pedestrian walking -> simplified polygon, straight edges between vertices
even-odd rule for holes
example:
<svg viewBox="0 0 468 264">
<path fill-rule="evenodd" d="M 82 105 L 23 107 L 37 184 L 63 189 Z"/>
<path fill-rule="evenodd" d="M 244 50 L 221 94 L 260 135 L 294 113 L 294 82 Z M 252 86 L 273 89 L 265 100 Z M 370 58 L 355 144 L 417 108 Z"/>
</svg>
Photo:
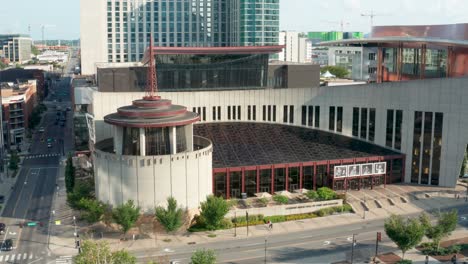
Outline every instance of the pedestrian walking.
<svg viewBox="0 0 468 264">
<path fill-rule="evenodd" d="M 269 229 L 272 229 L 273 228 L 273 224 L 269 219 Z"/>
<path fill-rule="evenodd" d="M 454 257 L 451 258 L 451 262 L 454 264 L 458 263 L 457 262 L 457 255 L 456 254 L 452 256 Z"/>
</svg>

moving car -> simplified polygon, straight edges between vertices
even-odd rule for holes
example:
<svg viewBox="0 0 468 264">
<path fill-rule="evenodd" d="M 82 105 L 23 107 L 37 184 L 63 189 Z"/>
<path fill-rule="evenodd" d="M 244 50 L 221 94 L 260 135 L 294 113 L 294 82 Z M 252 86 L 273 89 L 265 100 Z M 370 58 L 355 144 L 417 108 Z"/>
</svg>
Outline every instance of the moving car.
<svg viewBox="0 0 468 264">
<path fill-rule="evenodd" d="M 44 133 L 42 132 L 46 132 L 45 131 L 44 127 L 40 127 L 39 130 L 39 132 Z"/>
<path fill-rule="evenodd" d="M 468 174 L 465 174 L 461 177 L 464 178 L 468 178 Z"/>
<path fill-rule="evenodd" d="M 13 248 L 13 243 L 12 239 L 6 239 L 2 244 L 0 248 L 0 251 L 11 251 Z"/>
<path fill-rule="evenodd" d="M 50 144 L 49 142 L 47 145 L 48 148 L 51 148 L 52 146 L 51 142 Z"/>
</svg>

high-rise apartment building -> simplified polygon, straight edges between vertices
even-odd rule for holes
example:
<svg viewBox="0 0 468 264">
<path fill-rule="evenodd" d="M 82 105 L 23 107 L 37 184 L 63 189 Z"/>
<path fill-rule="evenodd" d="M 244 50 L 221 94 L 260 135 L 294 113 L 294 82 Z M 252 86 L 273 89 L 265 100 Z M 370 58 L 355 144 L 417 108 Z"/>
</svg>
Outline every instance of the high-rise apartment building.
<svg viewBox="0 0 468 264">
<path fill-rule="evenodd" d="M 183 47 L 238 46 L 251 46 L 274 45 L 278 44 L 279 24 L 279 0 L 109 0 L 105 1 L 81 0 L 81 42 L 82 74 L 94 74 L 97 63 L 109 63 L 136 62 L 141 60 L 152 36 L 154 46 Z"/>
<path fill-rule="evenodd" d="M 308 48 L 312 49 L 312 45 L 308 40 L 302 33 L 291 31 L 283 31 L 278 35 L 280 35 L 279 40 L 279 44 L 285 46 L 280 54 L 279 52 L 278 60 L 286 62 L 302 63 L 311 62 L 311 53 L 309 58 L 308 56 Z"/>
</svg>

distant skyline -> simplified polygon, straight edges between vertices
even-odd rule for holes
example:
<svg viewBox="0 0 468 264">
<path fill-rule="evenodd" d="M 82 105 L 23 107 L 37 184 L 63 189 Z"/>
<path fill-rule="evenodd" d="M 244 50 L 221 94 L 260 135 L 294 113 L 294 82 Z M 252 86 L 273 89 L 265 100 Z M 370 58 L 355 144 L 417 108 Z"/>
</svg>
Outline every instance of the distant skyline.
<svg viewBox="0 0 468 264">
<path fill-rule="evenodd" d="M 360 13 L 368 13 L 372 11 L 377 15 L 374 19 L 374 25 L 430 24 L 468 23 L 468 0 L 462 0 L 342 0 L 281 0 L 280 18 L 281 30 L 293 30 L 302 32 L 313 31 L 340 31 L 340 20 L 345 22 L 344 31 L 362 31 L 366 33 L 370 31 L 370 18 L 362 17 Z M 43 0 L 39 1 L 23 0 L 2 2 L 2 10 L 8 10 L 0 14 L 0 34 L 17 33 L 28 34 L 28 26 L 34 40 L 41 40 L 41 25 L 45 25 L 45 39 L 79 39 L 79 31 L 80 17 L 79 0 Z"/>
</svg>

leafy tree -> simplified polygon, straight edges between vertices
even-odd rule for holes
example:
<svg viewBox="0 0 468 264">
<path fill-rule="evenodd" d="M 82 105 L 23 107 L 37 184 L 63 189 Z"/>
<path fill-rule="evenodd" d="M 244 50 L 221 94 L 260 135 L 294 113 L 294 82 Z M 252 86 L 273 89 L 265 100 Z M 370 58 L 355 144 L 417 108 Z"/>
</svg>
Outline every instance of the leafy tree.
<svg viewBox="0 0 468 264">
<path fill-rule="evenodd" d="M 134 203 L 132 200 L 128 200 L 127 203 L 121 205 L 117 207 L 113 210 L 113 218 L 115 222 L 121 226 L 122 230 L 125 234 L 133 227 L 138 219 L 140 211 L 140 208 L 134 205 Z"/>
<path fill-rule="evenodd" d="M 177 200 L 172 197 L 168 197 L 167 200 L 168 204 L 167 209 L 163 207 L 157 207 L 155 211 L 156 211 L 156 217 L 158 220 L 164 227 L 167 232 L 175 231 L 181 227 L 183 223 L 182 219 L 183 215 L 183 210 L 177 206 Z"/>
<path fill-rule="evenodd" d="M 82 216 L 87 222 L 91 224 L 100 221 L 104 213 L 105 209 L 105 205 L 101 202 L 95 199 L 86 198 L 82 198 L 79 203 L 79 207 L 83 209 Z"/>
<path fill-rule="evenodd" d="M 437 217 L 437 223 L 433 226 L 428 215 L 423 213 L 420 217 L 420 221 L 425 228 L 425 236 L 431 239 L 436 246 L 436 249 L 439 250 L 441 240 L 446 237 L 450 235 L 451 232 L 455 230 L 457 224 L 458 218 L 458 214 L 456 210 L 452 210 L 451 212 L 446 212 L 440 213 Z"/>
<path fill-rule="evenodd" d="M 71 155 L 69 155 L 66 162 L 65 173 L 65 184 L 67 193 L 68 193 L 74 190 L 75 182 L 75 168 L 74 168 Z"/>
<path fill-rule="evenodd" d="M 227 203 L 222 197 L 208 196 L 206 201 L 201 203 L 201 211 L 200 215 L 206 224 L 206 228 L 210 230 L 214 230 L 220 227 L 225 216 L 229 210 L 229 207 Z"/>
<path fill-rule="evenodd" d="M 105 242 L 94 242 L 90 240 L 85 240 L 81 245 L 81 251 L 75 258 L 73 263 L 80 264 L 87 264 L 91 263 L 96 264 L 132 264 L 136 263 L 136 257 L 131 255 L 127 251 L 123 250 L 111 252 L 109 245 Z"/>
<path fill-rule="evenodd" d="M 332 74 L 336 76 L 338 78 L 342 78 L 346 77 L 349 73 L 349 72 L 346 68 L 338 66 L 324 66 L 326 67 L 322 67 L 320 71 L 321 71 L 321 75 L 322 74 L 328 71 Z"/>
<path fill-rule="evenodd" d="M 324 200 L 331 200 L 336 198 L 336 192 L 331 189 L 327 187 L 322 187 L 317 190 L 317 194 L 319 198 L 319 199 Z"/>
<path fill-rule="evenodd" d="M 402 259 L 406 251 L 414 247 L 420 243 L 425 233 L 425 227 L 418 219 L 412 218 L 406 220 L 401 216 L 393 215 L 385 221 L 384 228 L 387 235 L 398 247 L 402 252 Z"/>
<path fill-rule="evenodd" d="M 317 192 L 313 190 L 310 190 L 305 194 L 309 199 L 314 200 L 318 199 L 319 196 L 318 196 Z"/>
<path fill-rule="evenodd" d="M 4 62 L 0 60 L 0 69 L 6 69 L 4 68 L 8 67 L 8 65 L 4 63 Z"/>
<path fill-rule="evenodd" d="M 67 193 L 67 201 L 70 206 L 71 207 L 75 209 L 82 209 L 80 203 L 81 199 L 86 198 L 92 198 L 93 184 L 89 181 L 78 181 L 74 188 L 72 192 Z"/>
<path fill-rule="evenodd" d="M 36 46 L 32 45 L 31 48 L 31 53 L 35 56 L 39 55 L 40 53 Z"/>
<path fill-rule="evenodd" d="M 193 254 L 191 257 L 191 260 L 192 264 L 215 264 L 216 262 L 216 255 L 214 251 L 212 250 L 201 249 L 197 249 Z"/>
<path fill-rule="evenodd" d="M 274 195 L 273 198 L 274 201 L 280 204 L 287 204 L 289 202 L 289 198 L 283 195 Z"/>
<path fill-rule="evenodd" d="M 16 151 L 12 151 L 10 154 L 10 158 L 8 168 L 13 171 L 19 170 L 18 169 L 18 165 L 20 161 L 20 159 L 17 152 Z"/>
</svg>

